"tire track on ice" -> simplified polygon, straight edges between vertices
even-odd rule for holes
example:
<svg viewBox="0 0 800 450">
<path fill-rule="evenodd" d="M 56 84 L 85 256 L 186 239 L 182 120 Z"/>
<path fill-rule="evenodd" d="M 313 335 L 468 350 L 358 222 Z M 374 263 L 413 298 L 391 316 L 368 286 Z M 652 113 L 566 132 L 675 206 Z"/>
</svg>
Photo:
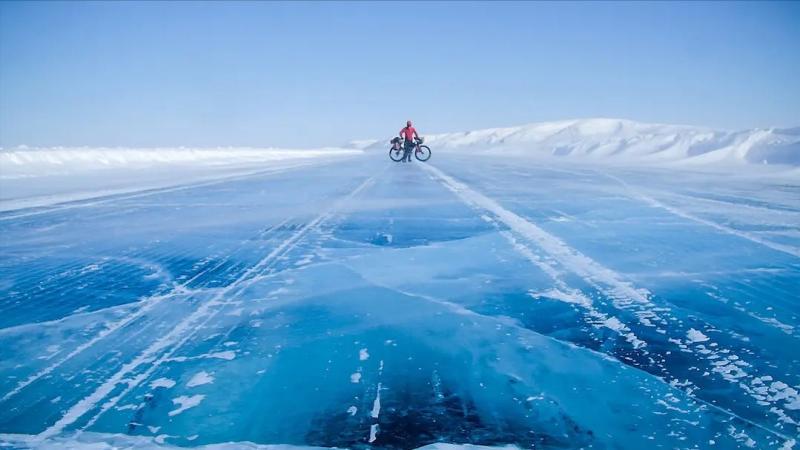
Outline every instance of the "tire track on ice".
<svg viewBox="0 0 800 450">
<path fill-rule="evenodd" d="M 352 191 L 334 203 L 326 210 L 301 228 L 232 283 L 221 290 L 186 318 L 174 326 L 168 333 L 157 340 L 135 358 L 106 380 L 90 394 L 69 408 L 60 419 L 37 435 L 38 439 L 42 440 L 58 434 L 81 418 L 115 390 L 119 384 L 126 383 L 127 387 L 118 395 L 104 403 L 98 413 L 90 419 L 88 426 L 114 405 L 126 394 L 145 380 L 162 364 L 169 359 L 187 342 L 195 335 L 196 331 L 214 319 L 224 306 L 232 301 L 245 289 L 259 280 L 257 275 L 267 270 L 283 255 L 292 249 L 310 232 L 316 229 L 353 198 L 372 184 L 379 173 L 368 178 Z M 142 373 L 129 378 L 137 369 L 149 363 L 151 365 Z"/>
<path fill-rule="evenodd" d="M 623 280 L 620 275 L 569 246 L 560 239 L 518 215 L 506 209 L 495 201 L 473 190 L 466 185 L 457 181 L 431 165 L 419 165 L 432 175 L 465 203 L 475 208 L 489 212 L 499 221 L 524 238 L 534 243 L 555 260 L 571 271 L 598 287 L 604 294 L 612 300 L 617 308 L 622 309 L 633 310 L 642 324 L 649 327 L 656 327 L 655 322 L 666 327 L 667 321 L 659 316 L 654 305 L 650 299 L 650 292 L 637 288 L 627 281 Z"/>
<path fill-rule="evenodd" d="M 518 241 L 508 230 L 499 232 L 516 250 L 549 276 L 557 288 L 549 291 L 538 293 L 530 293 L 531 297 L 544 296 L 556 299 L 579 306 L 585 310 L 591 324 L 597 327 L 604 327 L 609 329 L 626 340 L 634 350 L 639 350 L 645 355 L 649 354 L 644 348 L 648 344 L 641 339 L 626 325 L 617 318 L 606 314 L 594 307 L 592 300 L 579 290 L 571 287 L 563 280 L 555 268 L 549 263 L 538 256 L 525 245 Z M 497 227 L 496 222 L 492 221 Z M 488 221 L 492 219 L 487 217 Z"/>
<path fill-rule="evenodd" d="M 666 326 L 668 320 L 677 326 L 679 322 L 668 309 L 658 308 L 651 300 L 649 291 L 637 288 L 623 279 L 620 275 L 570 247 L 560 239 L 522 217 L 506 209 L 490 198 L 473 190 L 467 185 L 456 180 L 430 164 L 416 165 L 426 171 L 466 204 L 476 209 L 486 211 L 495 217 L 489 219 L 501 222 L 522 237 L 534 243 L 569 270 L 582 277 L 592 284 L 608 286 L 612 289 L 601 288 L 601 292 L 610 297 L 617 308 L 628 309 L 632 306 L 636 307 L 639 320 L 643 325 L 653 327 L 653 319 Z M 728 414 L 744 420 L 788 442 L 792 439 L 783 432 L 783 424 L 795 427 L 794 433 L 800 432 L 800 425 L 785 411 L 800 409 L 800 393 L 789 385 L 770 376 L 759 376 L 746 372 L 743 368 L 752 366 L 730 350 L 721 346 L 697 330 L 690 328 L 687 332 L 684 340 L 673 338 L 668 340 L 681 350 L 692 354 L 698 361 L 705 360 L 711 371 L 738 388 L 746 396 L 756 401 L 759 405 L 769 407 L 768 411 L 778 418 L 777 429 L 752 421 L 734 412 L 712 404 L 696 395 L 699 388 L 689 380 L 681 381 L 668 374 L 662 380 L 673 386 L 684 388 L 686 393 L 693 398 Z M 658 310 L 666 319 L 659 317 L 654 309 Z"/>
<path fill-rule="evenodd" d="M 616 176 L 608 174 L 602 174 L 623 186 L 629 193 L 631 197 L 642 201 L 653 207 L 662 209 L 672 214 L 715 229 L 724 233 L 742 238 L 765 247 L 800 258 L 800 248 L 767 240 L 748 232 L 735 229 L 707 219 L 701 218 L 670 205 L 664 203 L 639 191 L 622 179 Z"/>
</svg>

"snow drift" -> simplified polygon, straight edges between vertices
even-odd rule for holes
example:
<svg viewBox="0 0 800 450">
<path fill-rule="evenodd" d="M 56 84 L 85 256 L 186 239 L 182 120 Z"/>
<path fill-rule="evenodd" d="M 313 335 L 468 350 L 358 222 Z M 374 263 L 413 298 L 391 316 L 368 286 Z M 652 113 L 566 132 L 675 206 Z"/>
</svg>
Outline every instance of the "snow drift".
<svg viewBox="0 0 800 450">
<path fill-rule="evenodd" d="M 193 148 L 112 148 L 66 147 L 38 148 L 18 147 L 11 149 L 0 149 L 0 178 L 11 178 L 77 171 L 113 168 L 132 168 L 159 165 L 225 166 L 258 164 L 282 161 L 357 154 L 358 150 L 337 148 L 327 148 L 303 150 L 295 150 L 271 148 L 252 148 L 230 147 L 197 149 Z"/>
<path fill-rule="evenodd" d="M 359 150 L 335 148 L 296 150 L 269 148 L 210 148 L 204 149 L 182 148 L 35 148 L 20 147 L 12 149 L 0 149 L 0 211 L 37 207 L 98 197 L 133 193 L 141 191 L 217 181 L 271 171 L 281 171 L 335 160 L 360 154 Z"/>
<path fill-rule="evenodd" d="M 732 165 L 755 164 L 782 165 L 796 167 L 800 166 L 800 127 L 785 129 L 772 128 L 737 131 L 724 131 L 692 126 L 641 123 L 623 119 L 581 119 L 538 123 L 504 128 L 494 128 L 472 131 L 426 135 L 426 141 L 435 151 L 482 152 L 592 162 L 655 165 Z M 353 141 L 350 146 L 370 150 L 388 148 L 387 139 L 377 141 Z"/>
</svg>

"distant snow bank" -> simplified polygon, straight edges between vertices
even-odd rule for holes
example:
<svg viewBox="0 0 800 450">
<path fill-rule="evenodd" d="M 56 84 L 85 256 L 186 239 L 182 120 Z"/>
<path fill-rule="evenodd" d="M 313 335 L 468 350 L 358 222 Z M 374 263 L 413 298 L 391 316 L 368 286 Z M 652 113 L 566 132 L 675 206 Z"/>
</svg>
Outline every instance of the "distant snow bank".
<svg viewBox="0 0 800 450">
<path fill-rule="evenodd" d="M 198 149 L 194 148 L 111 148 L 65 147 L 39 148 L 18 147 L 11 149 L 0 149 L 0 178 L 11 178 L 107 168 L 141 167 L 157 165 L 202 165 L 206 166 L 229 165 L 241 165 L 257 163 L 350 155 L 358 154 L 359 150 L 338 148 L 327 148 L 303 150 L 295 150 L 271 148 L 243 148 L 239 147 Z"/>
<path fill-rule="evenodd" d="M 162 189 L 211 182 L 262 173 L 290 170 L 314 164 L 321 164 L 361 154 L 360 150 L 336 148 L 302 150 L 243 148 L 192 149 L 188 148 L 24 148 L 0 149 L 0 212 L 39 207 L 106 196 L 128 194 L 155 189 Z"/>
<path fill-rule="evenodd" d="M 435 151 L 445 151 L 499 154 L 591 162 L 644 165 L 739 166 L 746 164 L 800 166 L 800 127 L 784 129 L 773 128 L 738 131 L 723 131 L 691 126 L 643 123 L 620 119 L 580 119 L 537 123 L 520 126 L 441 134 L 425 135 L 426 142 Z M 353 141 L 347 146 L 370 150 L 388 148 L 388 139 L 368 141 Z"/>
<path fill-rule="evenodd" d="M 154 436 L 135 436 L 119 434 L 84 432 L 70 435 L 43 440 L 38 440 L 36 436 L 16 434 L 0 434 L 0 445 L 4 442 L 21 449 L 50 450 L 70 450 L 81 449 L 104 450 L 151 450 L 180 449 L 187 448 L 166 444 L 165 441 L 179 440 L 183 441 L 187 439 L 165 434 Z M 201 450 L 321 450 L 327 447 L 302 446 L 278 444 L 257 444 L 250 442 L 231 442 L 227 443 L 209 444 L 190 448 Z M 417 450 L 488 450 L 492 449 L 513 450 L 519 450 L 516 446 L 493 447 L 467 444 L 460 445 L 454 444 L 437 443 L 422 447 Z"/>
</svg>

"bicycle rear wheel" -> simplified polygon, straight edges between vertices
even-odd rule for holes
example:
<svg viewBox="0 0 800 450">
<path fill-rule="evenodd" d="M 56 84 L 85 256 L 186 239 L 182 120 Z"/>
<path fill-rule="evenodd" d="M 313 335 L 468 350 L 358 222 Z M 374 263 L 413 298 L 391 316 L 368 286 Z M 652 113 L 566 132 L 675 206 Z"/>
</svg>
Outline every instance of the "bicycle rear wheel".
<svg viewBox="0 0 800 450">
<path fill-rule="evenodd" d="M 390 159 L 391 159 L 396 162 L 397 162 L 401 161 L 403 157 L 404 151 L 402 148 L 398 149 L 390 148 L 389 153 Z"/>
<path fill-rule="evenodd" d="M 422 162 L 427 161 L 431 156 L 431 151 L 429 147 L 424 145 L 421 145 L 416 149 L 415 154 L 416 159 Z"/>
</svg>

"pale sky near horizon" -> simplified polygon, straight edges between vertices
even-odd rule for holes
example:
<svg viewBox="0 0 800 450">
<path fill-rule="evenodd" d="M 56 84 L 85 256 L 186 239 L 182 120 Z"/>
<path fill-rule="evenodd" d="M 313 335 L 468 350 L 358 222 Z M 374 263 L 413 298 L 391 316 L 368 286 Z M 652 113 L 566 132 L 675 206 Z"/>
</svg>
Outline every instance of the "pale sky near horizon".
<svg viewBox="0 0 800 450">
<path fill-rule="evenodd" d="M 677 123 L 728 129 L 800 126 L 800 2 L 708 3 L 687 2 L 555 3 L 247 2 L 212 3 L 162 2 L 0 2 L 0 146 L 273 146 L 306 147 L 342 144 L 350 139 L 389 137 L 411 118 L 423 133 L 467 130 L 573 118 L 616 117 L 648 122 Z"/>
</svg>

